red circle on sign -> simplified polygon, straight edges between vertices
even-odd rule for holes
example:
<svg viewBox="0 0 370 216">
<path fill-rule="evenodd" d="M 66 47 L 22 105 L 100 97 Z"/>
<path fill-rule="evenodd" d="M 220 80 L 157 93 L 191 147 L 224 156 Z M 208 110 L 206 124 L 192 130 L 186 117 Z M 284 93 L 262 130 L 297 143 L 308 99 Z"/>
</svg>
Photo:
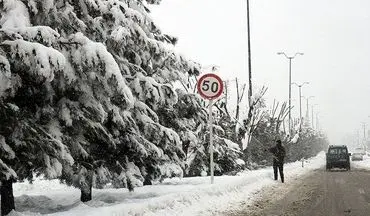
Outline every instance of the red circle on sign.
<svg viewBox="0 0 370 216">
<path fill-rule="evenodd" d="M 198 92 L 203 98 L 211 100 L 217 98 L 222 94 L 223 90 L 223 82 L 220 77 L 215 74 L 208 73 L 210 74 L 206 74 L 199 78 L 197 85 L 197 88 Z M 217 83 L 217 88 L 215 92 L 212 91 L 213 94 L 209 94 L 208 90 L 211 89 L 213 89 L 214 83 Z M 212 82 L 211 86 L 207 83 L 207 84 L 204 82 L 209 82 L 212 81 L 213 79 L 213 84 Z M 205 86 L 208 89 L 206 90 L 203 87 Z"/>
</svg>

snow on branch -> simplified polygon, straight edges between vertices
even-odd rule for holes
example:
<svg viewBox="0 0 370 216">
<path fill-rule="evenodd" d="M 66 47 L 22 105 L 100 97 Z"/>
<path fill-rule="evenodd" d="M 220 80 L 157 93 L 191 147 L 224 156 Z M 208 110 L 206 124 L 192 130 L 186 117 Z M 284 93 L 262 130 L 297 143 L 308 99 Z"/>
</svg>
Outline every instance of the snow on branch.
<svg viewBox="0 0 370 216">
<path fill-rule="evenodd" d="M 1 156 L 5 157 L 3 158 L 10 159 L 14 159 L 15 157 L 15 153 L 11 147 L 5 142 L 5 138 L 1 135 L 0 136 L 0 149 L 2 153 L 2 154 L 6 154 Z"/>
<path fill-rule="evenodd" d="M 49 179 L 53 179 L 58 177 L 62 175 L 62 171 L 63 167 L 61 163 L 55 158 L 50 158 L 49 155 L 45 154 L 44 155 L 44 162 L 46 167 L 45 170 L 45 177 L 47 177 Z"/>
<path fill-rule="evenodd" d="M 0 97 L 2 97 L 5 91 L 11 87 L 11 76 L 10 65 L 8 61 L 4 56 L 0 55 Z"/>
<path fill-rule="evenodd" d="M 77 44 L 77 49 L 69 50 L 72 65 L 78 69 L 82 66 L 87 68 L 96 72 L 100 72 L 102 74 L 94 74 L 90 71 L 90 78 L 95 79 L 97 75 L 102 76 L 102 79 L 97 79 L 103 84 L 105 89 L 108 90 L 112 88 L 117 90 L 120 95 L 124 96 L 126 102 L 133 103 L 134 99 L 129 88 L 126 84 L 119 67 L 113 56 L 109 53 L 104 44 L 92 41 L 86 37 L 81 33 L 77 33 L 70 36 L 69 41 L 63 41 L 62 43 L 71 45 L 70 48 Z M 107 83 L 112 77 L 117 83 Z M 97 66 L 101 66 L 101 72 Z M 83 70 L 81 73 L 85 73 Z"/>
<path fill-rule="evenodd" d="M 11 57 L 13 61 L 22 63 L 28 67 L 28 70 L 24 71 L 29 73 L 33 76 L 39 81 L 43 82 L 46 81 L 51 82 L 54 78 L 54 73 L 58 72 L 63 70 L 66 64 L 66 60 L 62 53 L 50 47 L 47 47 L 38 43 L 29 42 L 22 40 L 17 40 L 13 41 L 4 41 L 1 46 L 9 49 Z"/>
<path fill-rule="evenodd" d="M 177 164 L 171 162 L 167 162 L 159 166 L 160 171 L 163 177 L 161 178 L 165 177 L 170 178 L 174 177 L 178 177 L 182 178 L 183 176 L 183 169 Z"/>
<path fill-rule="evenodd" d="M 2 7 L 0 10 L 1 17 L 0 20 L 0 26 L 3 28 L 13 28 L 30 26 L 30 20 L 28 11 L 26 6 L 19 0 L 3 0 L 1 1 Z"/>
<path fill-rule="evenodd" d="M 28 0 L 28 5 L 30 8 L 32 12 L 32 13 L 36 14 L 40 12 L 42 12 L 46 14 L 52 9 L 55 7 L 54 2 L 54 0 Z"/>
<path fill-rule="evenodd" d="M 17 177 L 17 175 L 13 169 L 8 166 L 0 159 L 0 179 L 4 179 L 7 180 L 12 179 L 16 179 Z"/>
<path fill-rule="evenodd" d="M 128 137 L 130 141 L 130 145 L 143 157 L 147 157 L 150 155 L 153 157 L 159 158 L 163 156 L 163 150 L 158 147 L 153 143 L 146 139 L 142 136 L 140 136 L 137 134 L 131 135 L 131 133 Z"/>
<path fill-rule="evenodd" d="M 158 105 L 164 105 L 171 106 L 177 103 L 178 99 L 177 94 L 170 85 L 162 84 L 157 83 L 153 78 L 147 77 L 140 73 L 138 73 L 134 79 L 130 84 L 133 91 L 139 100 L 144 101 L 151 105 L 155 110 Z"/>
<path fill-rule="evenodd" d="M 138 112 L 142 112 L 140 113 L 147 116 L 155 122 L 159 122 L 159 119 L 157 114 L 152 110 L 144 103 L 138 100 L 135 103 L 135 107 Z"/>
<path fill-rule="evenodd" d="M 3 29 L 4 33 L 10 36 L 10 35 L 17 34 L 23 38 L 21 39 L 31 42 L 37 42 L 49 47 L 53 44 L 56 44 L 58 39 L 60 36 L 58 32 L 47 26 L 33 26 L 31 27 L 27 27 L 11 28 Z"/>
<path fill-rule="evenodd" d="M 148 2 L 150 4 L 160 4 L 161 0 L 146 0 L 146 2 Z"/>
</svg>

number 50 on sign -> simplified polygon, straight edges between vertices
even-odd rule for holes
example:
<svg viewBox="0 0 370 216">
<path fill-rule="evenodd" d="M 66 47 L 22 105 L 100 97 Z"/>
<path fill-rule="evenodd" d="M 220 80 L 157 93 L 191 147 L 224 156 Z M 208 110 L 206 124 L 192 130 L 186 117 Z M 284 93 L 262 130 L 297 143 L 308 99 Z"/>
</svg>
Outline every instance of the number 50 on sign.
<svg viewBox="0 0 370 216">
<path fill-rule="evenodd" d="M 199 94 L 204 98 L 210 100 L 216 99 L 217 98 L 222 94 L 223 90 L 223 83 L 220 77 L 215 74 L 205 74 L 198 80 L 197 87 Z"/>
</svg>

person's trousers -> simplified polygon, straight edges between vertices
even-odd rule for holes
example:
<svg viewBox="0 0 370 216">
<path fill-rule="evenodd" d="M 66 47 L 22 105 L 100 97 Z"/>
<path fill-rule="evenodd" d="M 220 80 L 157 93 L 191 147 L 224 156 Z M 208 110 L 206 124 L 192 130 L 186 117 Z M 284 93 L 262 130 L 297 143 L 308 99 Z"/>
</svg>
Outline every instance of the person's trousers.
<svg viewBox="0 0 370 216">
<path fill-rule="evenodd" d="M 274 174 L 274 179 L 277 180 L 278 178 L 278 169 L 279 171 L 280 177 L 282 182 L 284 182 L 283 164 L 279 163 L 275 163 L 273 164 Z"/>
</svg>

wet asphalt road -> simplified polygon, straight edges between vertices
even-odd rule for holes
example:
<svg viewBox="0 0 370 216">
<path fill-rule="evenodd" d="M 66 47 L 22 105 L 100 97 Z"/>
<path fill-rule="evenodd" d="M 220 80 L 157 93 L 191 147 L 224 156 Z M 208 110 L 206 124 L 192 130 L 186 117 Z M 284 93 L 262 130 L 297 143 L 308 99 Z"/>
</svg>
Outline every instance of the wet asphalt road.
<svg viewBox="0 0 370 216">
<path fill-rule="evenodd" d="M 264 216 L 273 216 L 277 215 L 292 216 L 370 216 L 370 171 L 359 169 L 354 167 L 351 171 L 337 170 L 327 171 L 323 168 L 317 170 L 283 189 L 285 187 L 277 187 L 266 193 L 252 205 L 248 206 L 245 211 L 235 214 L 239 216 L 245 215 Z M 277 194 L 282 194 L 281 197 Z"/>
</svg>

